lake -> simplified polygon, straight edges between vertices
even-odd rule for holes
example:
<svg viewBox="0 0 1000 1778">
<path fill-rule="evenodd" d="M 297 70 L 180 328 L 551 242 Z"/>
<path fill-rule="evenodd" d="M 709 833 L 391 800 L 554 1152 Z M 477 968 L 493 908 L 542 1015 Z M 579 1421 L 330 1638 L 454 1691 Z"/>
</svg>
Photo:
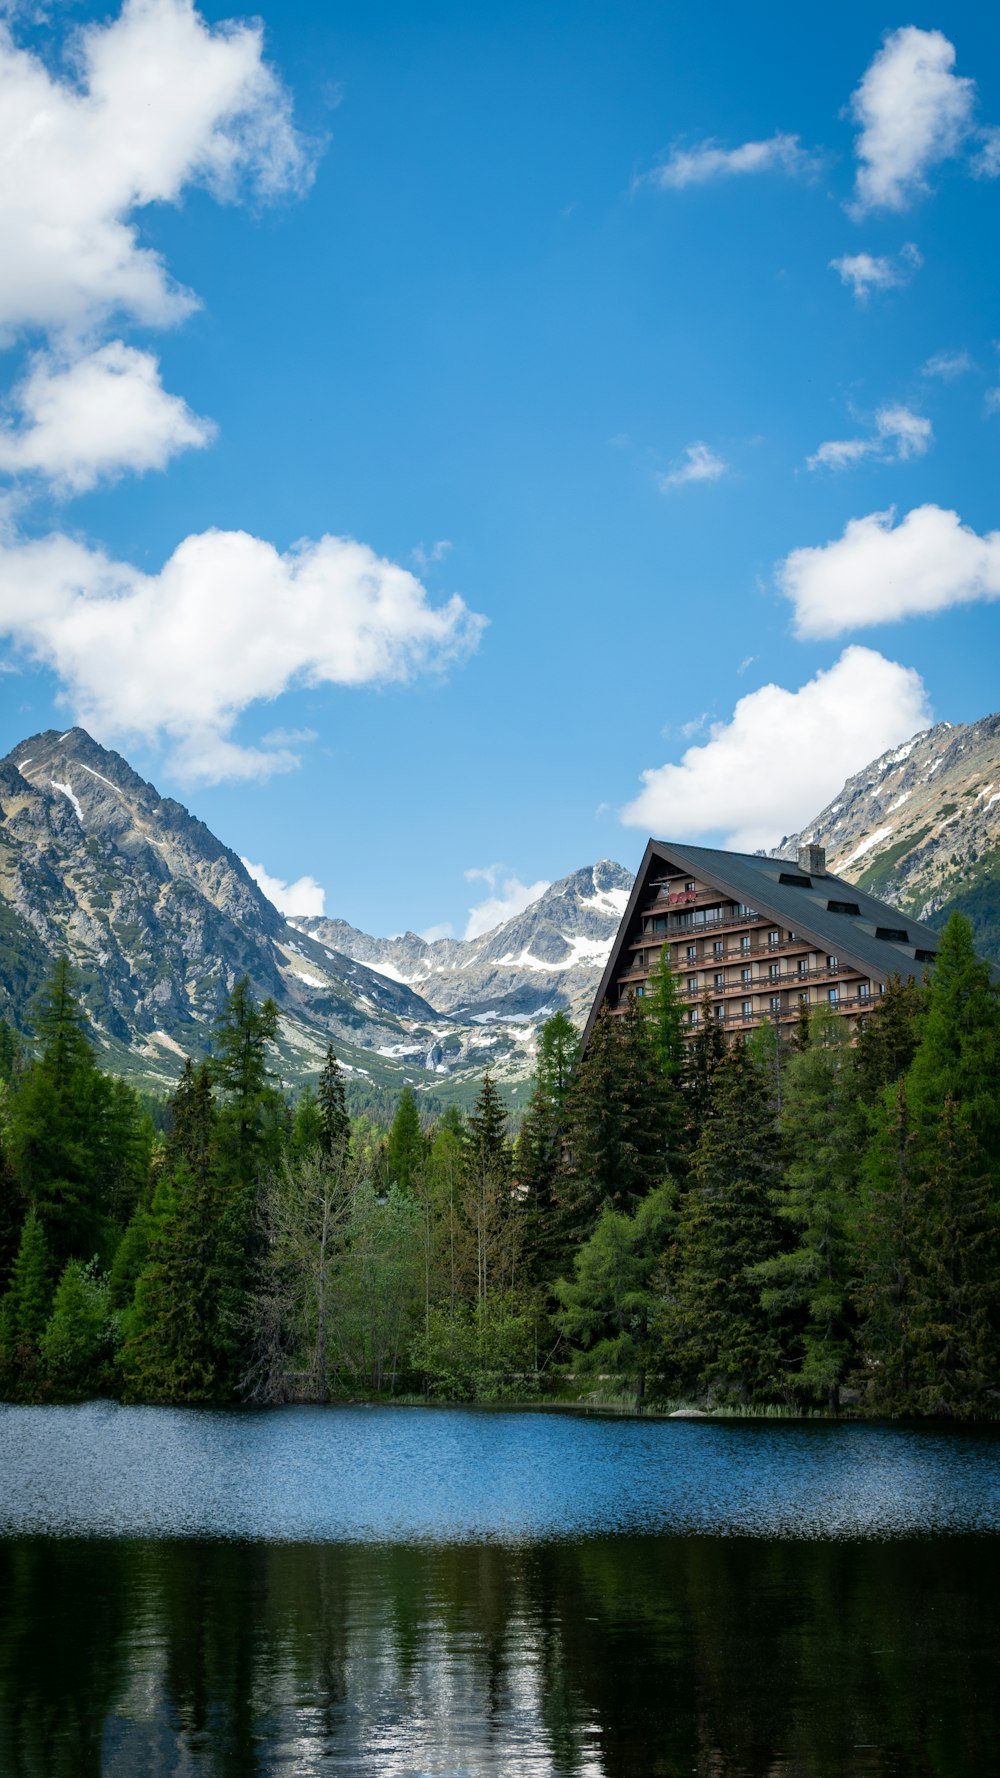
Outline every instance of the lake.
<svg viewBox="0 0 1000 1778">
<path fill-rule="evenodd" d="M 767 1421 L 638 1421 L 544 1412 L 348 1407 L 219 1412 L 95 1405 L 0 1409 L 0 1773 L 34 1778 L 334 1774 L 523 1778 L 816 1778 L 988 1774 L 1000 1768 L 1000 1436 L 996 1431 Z"/>
</svg>

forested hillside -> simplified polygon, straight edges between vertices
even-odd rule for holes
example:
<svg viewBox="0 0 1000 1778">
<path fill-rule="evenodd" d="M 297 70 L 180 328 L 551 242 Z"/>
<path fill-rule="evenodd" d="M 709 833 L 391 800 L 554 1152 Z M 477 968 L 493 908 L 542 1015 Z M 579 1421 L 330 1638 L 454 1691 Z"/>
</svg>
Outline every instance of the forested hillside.
<svg viewBox="0 0 1000 1778">
<path fill-rule="evenodd" d="M 289 1102 L 271 1071 L 278 1010 L 241 979 L 218 1018 L 211 1061 L 184 1065 L 169 1103 L 148 1100 L 97 1066 L 69 964 L 59 961 L 37 1004 L 33 1046 L 1 1028 L 0 1383 L 7 1398 L 46 1401 L 105 1391 L 138 1401 L 315 1400 L 356 1392 L 466 1399 L 582 1391 L 667 1404 L 990 1415 L 996 1411 L 1000 1321 L 1000 996 L 974 954 L 967 921 L 950 921 L 930 986 L 892 982 L 853 1045 L 842 1021 L 821 1010 L 787 1042 L 771 1027 L 728 1046 L 710 1016 L 686 1047 L 668 968 L 648 1001 L 600 1018 L 581 1062 L 574 1027 L 559 1013 L 544 1026 L 532 1099 L 515 1141 L 496 1085 L 484 1076 L 473 1111 L 426 1120 L 406 1087 L 389 1129 L 348 1117 L 341 1068 L 331 1046 L 315 1081 Z"/>
</svg>

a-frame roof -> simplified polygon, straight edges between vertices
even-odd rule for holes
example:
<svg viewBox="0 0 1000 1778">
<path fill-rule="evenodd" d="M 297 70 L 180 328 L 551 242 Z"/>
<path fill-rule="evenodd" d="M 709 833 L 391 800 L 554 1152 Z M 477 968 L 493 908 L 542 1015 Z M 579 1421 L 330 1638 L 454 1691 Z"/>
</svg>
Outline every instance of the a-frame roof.
<svg viewBox="0 0 1000 1778">
<path fill-rule="evenodd" d="M 650 877 L 665 866 L 675 867 L 792 931 L 826 953 L 836 955 L 877 982 L 886 982 L 893 974 L 921 978 L 926 960 L 917 958 L 917 951 L 937 953 L 941 934 L 831 873 L 808 873 L 793 860 L 650 839 L 585 1028 L 583 1042 L 587 1042 L 598 1011 L 621 966 L 620 958 L 632 935 L 639 909 L 646 904 Z M 878 928 L 907 932 L 907 943 L 877 936 Z M 856 905 L 858 913 L 832 912 L 827 904 L 833 900 Z M 810 876 L 810 887 L 780 881 L 781 875 Z"/>
</svg>

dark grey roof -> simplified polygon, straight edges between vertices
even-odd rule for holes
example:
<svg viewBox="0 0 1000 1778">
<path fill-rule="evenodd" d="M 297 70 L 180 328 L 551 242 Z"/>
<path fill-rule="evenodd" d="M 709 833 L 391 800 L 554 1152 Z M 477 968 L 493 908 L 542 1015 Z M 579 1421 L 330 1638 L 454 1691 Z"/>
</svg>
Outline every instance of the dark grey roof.
<svg viewBox="0 0 1000 1778">
<path fill-rule="evenodd" d="M 917 950 L 937 953 L 941 934 L 831 873 L 811 875 L 811 888 L 780 882 L 781 874 L 807 875 L 795 861 L 650 839 L 583 1034 L 586 1043 L 596 1013 L 618 971 L 621 952 L 628 941 L 637 912 L 644 901 L 653 864 L 669 862 L 803 937 L 822 951 L 837 956 L 880 982 L 894 975 L 922 978 L 926 962 L 916 959 Z M 908 943 L 877 937 L 878 928 L 906 930 Z M 858 914 L 829 911 L 829 901 L 841 901 L 858 907 Z"/>
</svg>

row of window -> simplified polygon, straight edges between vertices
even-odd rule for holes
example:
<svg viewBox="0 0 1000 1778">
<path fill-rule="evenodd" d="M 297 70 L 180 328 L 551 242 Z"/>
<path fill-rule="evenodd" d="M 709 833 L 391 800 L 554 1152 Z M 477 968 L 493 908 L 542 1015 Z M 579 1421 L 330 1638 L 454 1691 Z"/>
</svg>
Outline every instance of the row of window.
<svg viewBox="0 0 1000 1778">
<path fill-rule="evenodd" d="M 752 999 L 743 999 L 740 1008 L 740 1018 L 744 1021 L 750 1021 L 764 1009 L 755 1007 Z M 781 994 L 771 995 L 767 1011 L 773 1016 L 779 1016 L 783 1010 Z M 718 1003 L 714 1008 L 714 1016 L 719 1021 L 734 1017 L 733 1011 Z M 827 990 L 827 1002 L 832 1008 L 836 1008 L 840 1001 L 840 990 L 836 987 L 832 987 Z M 691 1007 L 688 1013 L 688 1024 L 695 1027 L 700 1021 L 700 1007 Z M 858 1000 L 867 1000 L 869 996 L 868 984 L 860 984 L 858 990 Z M 811 1000 L 807 991 L 799 995 L 800 1005 L 809 1006 Z"/>
</svg>

